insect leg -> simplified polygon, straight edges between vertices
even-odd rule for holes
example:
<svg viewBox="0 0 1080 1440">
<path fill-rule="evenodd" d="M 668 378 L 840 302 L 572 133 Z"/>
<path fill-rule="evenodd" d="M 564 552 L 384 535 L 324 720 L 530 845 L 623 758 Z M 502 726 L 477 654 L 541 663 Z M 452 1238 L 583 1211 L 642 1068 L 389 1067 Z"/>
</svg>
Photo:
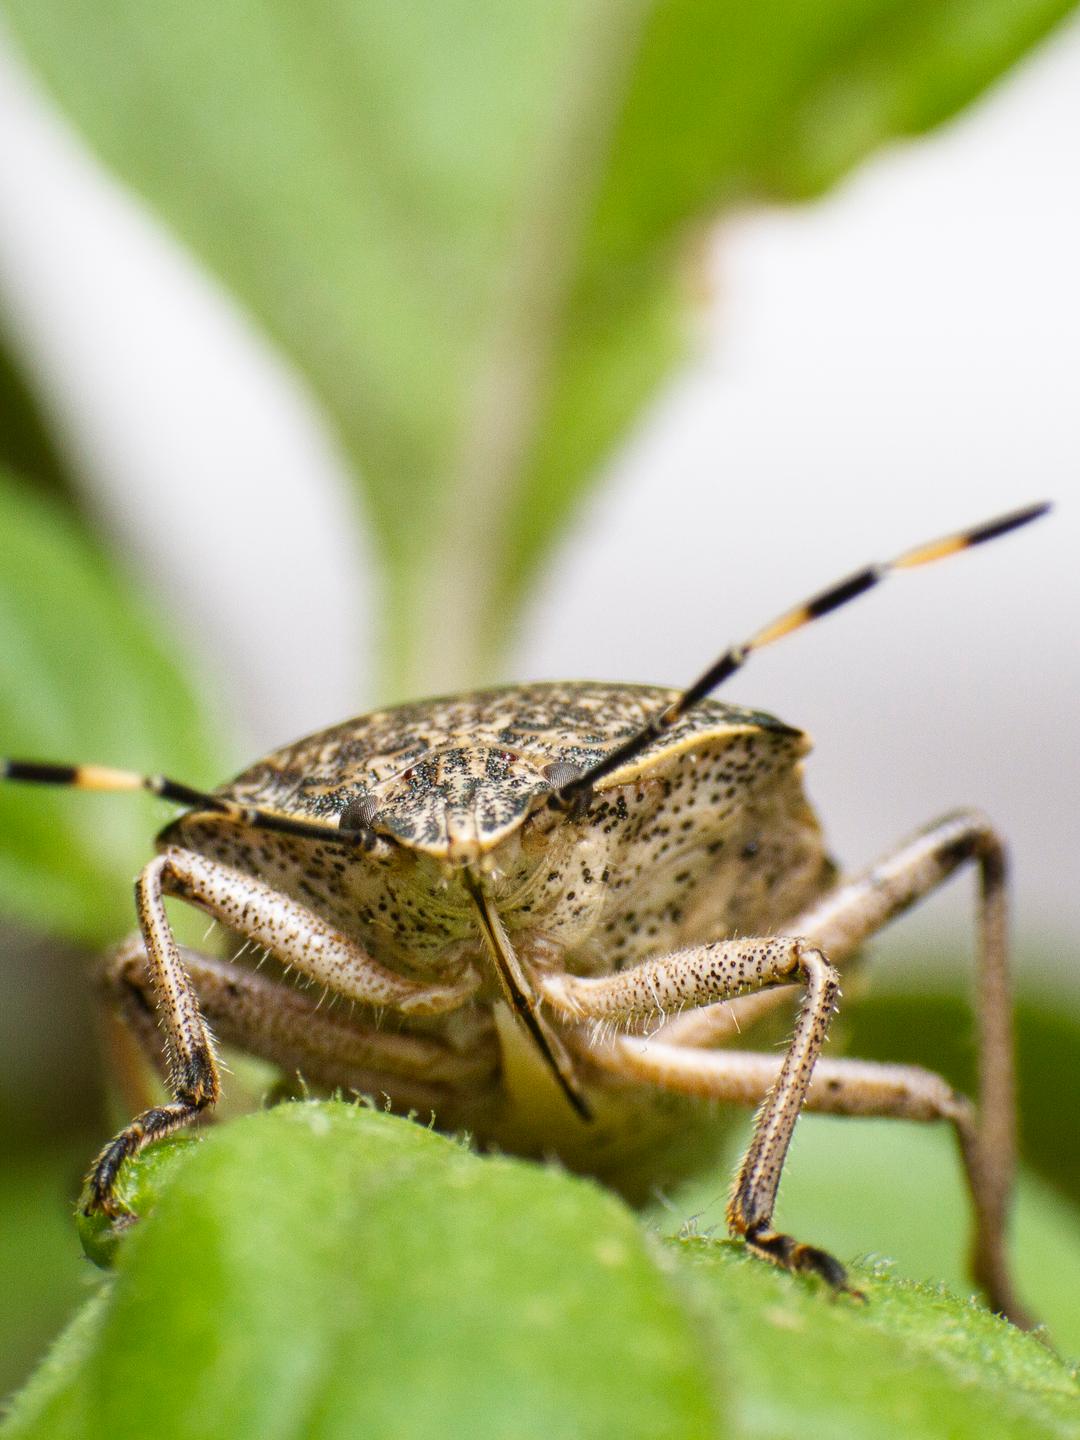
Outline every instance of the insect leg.
<svg viewBox="0 0 1080 1440">
<path fill-rule="evenodd" d="M 165 896 L 187 900 L 335 994 L 373 1006 L 384 1006 L 409 1014 L 436 1014 L 459 1007 L 475 988 L 476 978 L 466 973 L 456 985 L 431 985 L 402 977 L 375 962 L 359 944 L 298 903 L 255 878 L 193 853 L 171 846 L 146 865 L 136 884 L 136 904 L 157 1010 L 165 1030 L 169 1085 L 174 1097 L 173 1104 L 149 1107 L 116 1136 L 95 1160 L 88 1177 L 87 1210 L 116 1214 L 115 1185 L 122 1162 L 154 1140 L 184 1125 L 217 1099 L 220 1087 L 214 1049 L 164 907 Z"/>
<path fill-rule="evenodd" d="M 976 1009 L 978 1018 L 979 1118 L 974 1139 L 962 1145 L 975 1219 L 972 1252 L 973 1275 L 999 1309 L 1013 1293 L 1006 1257 L 1006 1227 L 1015 1167 L 1015 1089 L 1011 1003 L 1008 971 L 1006 858 L 1003 842 L 984 815 L 972 811 L 947 816 L 922 830 L 866 871 L 840 883 L 809 910 L 789 923 L 792 932 L 804 935 L 841 962 L 884 925 L 941 886 L 962 866 L 973 862 L 979 870 Z M 733 1021 L 715 1006 L 708 1011 L 677 1018 L 663 1029 L 663 1039 L 682 1046 L 716 1043 Z M 762 995 L 742 1003 L 762 1008 L 775 997 Z"/>
<path fill-rule="evenodd" d="M 976 1135 L 975 1108 L 937 1075 L 918 1067 L 852 1060 L 818 1060 L 802 1107 L 809 1112 L 851 1116 L 896 1118 L 926 1122 L 945 1120 L 953 1124 L 965 1157 L 973 1152 Z M 625 1079 L 631 1077 L 679 1093 L 748 1106 L 758 1105 L 772 1092 L 783 1064 L 780 1056 L 755 1052 L 703 1051 L 651 1039 L 625 1035 L 588 1051 L 593 1062 Z M 1021 1325 L 1030 1323 L 1010 1290 L 990 1297 L 994 1307 Z M 745 1173 L 745 1164 L 729 1205 L 729 1219 L 735 1229 L 741 1230 L 740 1193 Z"/>
<path fill-rule="evenodd" d="M 728 1208 L 728 1224 L 757 1253 L 788 1270 L 816 1272 L 836 1289 L 847 1290 L 845 1268 L 828 1253 L 772 1230 L 771 1219 L 783 1164 L 839 992 L 838 976 L 821 951 L 797 938 L 772 937 L 717 942 L 644 962 L 614 976 L 598 978 L 551 976 L 541 983 L 545 999 L 569 1019 L 631 1018 L 664 1012 L 670 1007 L 705 1003 L 797 981 L 806 991 L 792 1038 L 757 1117 Z"/>
<path fill-rule="evenodd" d="M 170 846 L 146 867 L 157 876 L 162 893 L 191 903 L 315 983 L 340 996 L 368 1006 L 387 1007 L 408 1015 L 435 1015 L 459 1008 L 474 992 L 480 980 L 468 969 L 453 983 L 436 984 L 407 978 L 376 962 L 359 943 L 292 898 L 255 877 L 188 850 Z"/>
<path fill-rule="evenodd" d="M 147 1073 L 146 1061 L 150 1063 L 154 1076 L 163 1084 L 168 1085 L 168 1057 L 158 1020 L 155 995 L 150 975 L 150 964 L 145 942 L 137 932 L 104 958 L 97 972 L 97 988 L 107 1028 L 105 1038 L 109 1074 L 129 1111 L 147 1109 L 154 1103 L 154 1088 Z M 190 977 L 189 951 L 179 946 L 182 964 Z"/>
<path fill-rule="evenodd" d="M 822 1058 L 817 1062 L 803 1106 L 808 1112 L 850 1116 L 893 1118 L 925 1122 L 946 1121 L 953 1125 L 968 1170 L 977 1146 L 977 1120 L 974 1106 L 938 1075 L 921 1067 L 855 1060 Z M 588 1051 L 591 1059 L 602 1068 L 626 1078 L 633 1078 L 679 1093 L 748 1106 L 760 1104 L 775 1083 L 782 1062 L 779 1056 L 754 1052 L 704 1051 L 662 1041 L 625 1035 Z M 987 1292 L 992 1307 L 1026 1329 L 1032 1324 L 1004 1272 Z"/>
<path fill-rule="evenodd" d="M 452 1086 L 482 1085 L 498 1069 L 498 1047 L 471 1036 L 468 1050 L 456 1050 L 439 1037 L 395 1032 L 365 1021 L 348 1007 L 325 1007 L 318 996 L 231 963 L 179 946 L 183 966 L 197 995 L 201 1014 L 219 1042 L 235 1046 L 278 1065 L 285 1073 L 297 1073 L 317 1086 L 375 1095 L 389 1092 L 400 1107 L 440 1110 Z M 160 1068 L 161 1046 L 147 964 L 147 949 L 138 935 L 126 942 L 103 967 L 101 981 L 107 1002 L 133 1032 L 146 1056 Z"/>
<path fill-rule="evenodd" d="M 117 1215 L 120 1208 L 113 1194 L 122 1163 L 153 1141 L 185 1125 L 217 1099 L 221 1089 L 214 1045 L 202 1018 L 191 982 L 186 972 L 164 908 L 159 860 L 146 866 L 136 881 L 135 892 L 140 929 L 144 939 L 148 973 L 165 1036 L 167 1082 L 174 1101 L 145 1109 L 110 1141 L 94 1160 L 86 1179 L 85 1212 Z"/>
</svg>

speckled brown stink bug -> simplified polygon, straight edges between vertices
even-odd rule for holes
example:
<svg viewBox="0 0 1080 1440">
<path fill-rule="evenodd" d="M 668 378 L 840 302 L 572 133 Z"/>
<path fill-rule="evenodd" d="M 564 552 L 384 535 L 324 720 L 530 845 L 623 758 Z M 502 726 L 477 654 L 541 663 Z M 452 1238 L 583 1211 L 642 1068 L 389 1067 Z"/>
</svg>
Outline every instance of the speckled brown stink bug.
<svg viewBox="0 0 1080 1440">
<path fill-rule="evenodd" d="M 779 1176 L 800 1110 L 949 1121 L 957 1134 L 974 1210 L 973 1274 L 997 1311 L 1024 1320 L 1008 1274 L 1004 1234 L 1014 1166 L 1014 1092 L 1002 840 L 979 813 L 957 813 L 928 826 L 863 873 L 839 880 L 801 786 L 806 736 L 771 716 L 706 698 L 756 651 L 861 595 L 892 571 L 919 566 L 1007 533 L 1045 512 L 1038 504 L 862 570 L 787 613 L 724 655 L 684 692 L 637 685 L 551 683 L 482 691 L 379 711 L 287 745 L 210 794 L 170 780 L 95 767 L 4 761 L 5 779 L 111 790 L 143 788 L 188 808 L 164 830 L 135 888 L 139 930 L 109 961 L 102 974 L 109 1001 L 163 1074 L 173 1100 L 144 1109 L 99 1154 L 88 1175 L 86 1209 L 117 1216 L 116 1180 L 124 1160 L 215 1104 L 221 1091 L 214 1035 L 320 1087 L 383 1097 L 397 1110 L 432 1113 L 441 1128 L 468 1130 L 480 1145 L 561 1159 L 635 1196 L 688 1168 L 716 1100 L 759 1107 L 752 1137 L 730 1195 L 727 1223 L 752 1251 L 789 1270 L 815 1272 L 837 1290 L 848 1290 L 844 1268 L 828 1254 L 772 1229 Z M 979 869 L 978 1013 L 981 1097 L 978 1110 L 933 1073 L 914 1067 L 818 1057 L 839 995 L 837 970 L 866 939 L 970 861 Z M 230 962 L 180 948 L 171 932 L 164 897 L 190 901 L 244 941 Z M 793 996 L 804 996 L 786 1054 L 723 1051 L 719 1043 Z M 262 951 L 267 969 L 244 961 Z"/>
</svg>

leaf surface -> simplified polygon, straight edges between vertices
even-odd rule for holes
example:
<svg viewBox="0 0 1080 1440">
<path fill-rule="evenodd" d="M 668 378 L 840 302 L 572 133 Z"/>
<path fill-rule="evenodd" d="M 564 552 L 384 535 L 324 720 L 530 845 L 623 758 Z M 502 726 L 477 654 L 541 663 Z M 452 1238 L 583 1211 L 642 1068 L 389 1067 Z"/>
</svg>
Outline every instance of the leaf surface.
<svg viewBox="0 0 1080 1440">
<path fill-rule="evenodd" d="M 739 1440 L 830 1440 L 847 1435 L 873 1440 L 902 1436 L 907 1440 L 1051 1440 L 1074 1440 L 1080 1432 L 1080 1389 L 1075 1372 L 1049 1353 L 1034 1336 L 1023 1334 L 977 1305 L 965 1303 L 940 1290 L 861 1272 L 860 1280 L 869 1297 L 869 1304 L 830 1303 L 806 1285 L 759 1264 L 731 1244 L 699 1240 L 673 1241 L 680 1254 L 680 1274 L 696 1288 L 699 1307 L 717 1323 L 731 1370 L 739 1377 L 735 1411 Z"/>
<path fill-rule="evenodd" d="M 554 1171 L 508 1161 L 480 1162 L 451 1142 L 413 1124 L 338 1103 L 289 1105 L 239 1121 L 195 1146 L 136 1233 L 125 1236 L 113 1293 L 68 1405 L 87 1432 L 117 1437 L 219 1435 L 235 1440 L 343 1440 L 357 1436 L 591 1437 L 722 1434 L 708 1354 L 630 1213 L 599 1188 Z M 10 1434 L 45 1434 L 32 1423 Z"/>
<path fill-rule="evenodd" d="M 65 1440 L 87 1434 L 275 1440 L 446 1436 L 508 1437 L 657 1436 L 811 1440 L 845 1434 L 930 1440 L 1039 1440 L 1080 1434 L 1080 1390 L 1075 1373 L 1037 1342 L 971 1303 L 858 1266 L 855 1277 L 871 1297 L 863 1306 L 755 1261 L 738 1245 L 699 1237 L 660 1243 L 614 1197 L 554 1169 L 506 1159 L 480 1159 L 417 1125 L 336 1102 L 283 1105 L 140 1159 L 132 1181 L 147 1213 L 122 1239 L 111 1286 L 16 1403 L 2 1440 Z"/>
</svg>

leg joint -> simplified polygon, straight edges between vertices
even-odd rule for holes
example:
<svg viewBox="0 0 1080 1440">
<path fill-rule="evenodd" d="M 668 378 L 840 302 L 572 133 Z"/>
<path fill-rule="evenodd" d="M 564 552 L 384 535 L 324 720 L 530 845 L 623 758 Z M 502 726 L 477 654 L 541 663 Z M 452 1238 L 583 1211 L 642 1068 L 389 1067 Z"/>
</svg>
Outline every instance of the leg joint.
<svg viewBox="0 0 1080 1440">
<path fill-rule="evenodd" d="M 178 1103 L 198 1111 L 217 1101 L 220 1089 L 218 1070 L 212 1052 L 201 1047 L 181 1059 L 174 1070 L 172 1088 Z"/>
<path fill-rule="evenodd" d="M 980 863 L 986 885 L 1003 885 L 1007 877 L 1007 850 L 1002 838 L 987 816 L 978 811 L 964 811 L 951 817 L 942 824 L 949 828 L 955 827 L 954 837 L 943 842 L 938 852 L 939 864 L 948 874 L 971 859 Z M 928 835 L 941 830 L 939 825 L 931 828 Z"/>
<path fill-rule="evenodd" d="M 808 942 L 800 941 L 796 952 L 795 971 L 810 991 L 817 990 L 821 993 L 822 1009 L 833 1010 L 840 995 L 840 975 L 820 948 Z"/>
</svg>

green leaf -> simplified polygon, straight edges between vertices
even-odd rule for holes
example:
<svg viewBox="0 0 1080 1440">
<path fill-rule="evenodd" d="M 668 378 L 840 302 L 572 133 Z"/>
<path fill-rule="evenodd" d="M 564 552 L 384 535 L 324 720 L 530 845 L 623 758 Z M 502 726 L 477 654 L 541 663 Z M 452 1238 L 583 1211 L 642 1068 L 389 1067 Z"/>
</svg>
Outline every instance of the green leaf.
<svg viewBox="0 0 1080 1440">
<path fill-rule="evenodd" d="M 32 494 L 0 471 L 0 754 L 65 762 L 87 760 L 129 769 L 172 772 L 194 784 L 215 782 L 219 776 L 207 723 L 181 669 L 178 640 L 150 620 L 130 584 L 114 571 L 75 520 L 56 505 Z M 0 909 L 36 927 L 92 944 L 115 938 L 132 924 L 131 881 L 151 853 L 153 833 L 169 816 L 164 806 L 139 795 L 103 796 L 4 783 L 0 788 Z"/>
<path fill-rule="evenodd" d="M 23 474 L 45 488 L 64 494 L 68 488 L 67 478 L 45 419 L 40 410 L 32 389 L 18 367 L 6 343 L 6 336 L 0 333 L 0 467 Z"/>
<path fill-rule="evenodd" d="M 747 6 L 730 0 L 410 0 L 326 0 L 225 6 L 206 0 L 161 6 L 130 0 L 3 0 L 24 51 L 109 164 L 150 201 L 305 372 L 352 455 L 384 557 L 388 581 L 385 648 L 398 692 L 457 686 L 489 668 L 523 591 L 585 487 L 683 349 L 702 225 L 755 198 L 816 194 L 879 144 L 938 123 L 975 96 L 1071 8 L 1071 0 L 835 0 L 809 5 L 782 0 Z"/>
<path fill-rule="evenodd" d="M 21 1153 L 5 1131 L 3 1167 L 0 1171 L 0 1267 L 6 1303 L 0 1313 L 0 1398 L 25 1378 L 74 1304 L 86 1295 L 87 1267 L 79 1264 L 77 1243 L 72 1234 L 71 1204 L 67 1197 L 71 1179 L 85 1163 L 86 1155 L 72 1156 L 70 1145 L 30 1154 Z"/>
<path fill-rule="evenodd" d="M 1037 1342 L 972 1304 L 861 1267 L 856 1274 L 870 1302 L 831 1297 L 815 1282 L 776 1272 L 732 1243 L 695 1238 L 658 1244 L 613 1196 L 555 1169 L 502 1159 L 480 1159 L 416 1124 L 335 1102 L 282 1105 L 178 1146 L 162 1164 L 147 1155 L 134 1164 L 145 1218 L 122 1235 L 114 1281 L 16 1403 L 2 1440 L 73 1440 L 82 1436 L 306 1440 L 446 1437 L 719 1437 L 803 1440 L 848 1435 L 930 1440 L 1076 1436 L 1080 1406 L 1077 1376 Z"/>
<path fill-rule="evenodd" d="M 116 1281 L 90 1351 L 47 1405 L 39 1390 L 28 1421 L 16 1417 L 6 1436 L 64 1435 L 53 1419 L 59 1410 L 76 1419 L 68 1433 L 134 1437 L 228 1436 L 230 1440 L 340 1440 L 459 1435 L 474 1437 L 704 1437 L 722 1434 L 709 1355 L 629 1211 L 594 1185 L 518 1161 L 483 1162 L 422 1127 L 341 1103 L 291 1104 L 244 1119 L 210 1136 L 176 1167 L 152 1214 L 124 1237 Z"/>
<path fill-rule="evenodd" d="M 140 1158 L 139 1163 L 124 1166 L 116 1189 L 116 1197 L 124 1214 L 144 1216 L 152 1210 L 159 1194 L 175 1168 L 183 1164 L 193 1149 L 198 1147 L 199 1139 L 189 1132 L 181 1132 L 164 1138 L 150 1147 Z M 75 1214 L 75 1223 L 85 1256 L 103 1271 L 113 1266 L 127 1233 L 126 1223 L 116 1224 L 102 1213 L 86 1214 L 82 1208 L 86 1199 L 85 1182 Z"/>
<path fill-rule="evenodd" d="M 1035 994 L 1019 996 L 1015 1015 L 1020 1107 L 1020 1127 L 1024 1156 L 1031 1168 L 1080 1206 L 1080 1092 L 1075 1079 L 1080 1070 L 1080 1020 L 1071 1008 Z M 916 1063 L 940 1072 L 957 1088 L 969 1094 L 976 1093 L 974 1027 L 970 999 L 955 993 L 907 993 L 896 991 L 858 998 L 843 1014 L 844 1037 L 847 1053 L 898 1063 Z"/>
<path fill-rule="evenodd" d="M 942 1291 L 864 1272 L 859 1276 L 869 1300 L 862 1308 L 842 1299 L 831 1303 L 806 1284 L 775 1272 L 731 1244 L 695 1239 L 672 1242 L 680 1255 L 680 1276 L 689 1281 L 700 1312 L 716 1325 L 731 1373 L 738 1377 L 734 1403 L 739 1440 L 833 1440 L 844 1435 L 866 1440 L 988 1440 L 1074 1440 L 1080 1431 L 1080 1385 L 1075 1374 L 1031 1336 L 1023 1334 L 980 1307 L 957 1300 Z"/>
</svg>

